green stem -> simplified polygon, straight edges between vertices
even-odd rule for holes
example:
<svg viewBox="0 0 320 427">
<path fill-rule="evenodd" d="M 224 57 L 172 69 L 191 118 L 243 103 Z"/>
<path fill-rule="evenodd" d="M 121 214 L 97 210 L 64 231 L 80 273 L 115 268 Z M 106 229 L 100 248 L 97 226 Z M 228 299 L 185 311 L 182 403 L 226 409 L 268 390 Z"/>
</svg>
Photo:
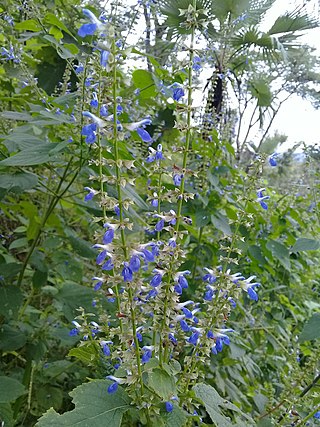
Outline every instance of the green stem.
<svg viewBox="0 0 320 427">
<path fill-rule="evenodd" d="M 191 32 L 190 51 L 188 69 L 188 91 L 187 104 L 186 137 L 183 154 L 182 169 L 183 175 L 180 186 L 180 191 L 176 215 L 175 233 L 177 234 L 177 238 L 179 238 L 178 234 L 181 220 L 181 215 L 184 198 L 185 180 L 186 170 L 191 139 L 191 129 L 192 95 L 192 75 L 194 51 L 194 43 L 196 22 L 193 22 Z M 160 327 L 159 340 L 159 357 L 160 367 L 164 361 L 165 363 L 168 351 L 164 350 L 164 355 L 162 354 L 164 341 L 163 338 L 163 331 L 164 331 L 170 297 L 170 289 L 171 281 L 173 278 L 173 262 L 171 262 L 168 274 L 168 279 L 165 288 L 165 292 L 163 314 L 163 320 Z M 196 0 L 193 0 L 193 7 L 196 11 Z"/>
</svg>

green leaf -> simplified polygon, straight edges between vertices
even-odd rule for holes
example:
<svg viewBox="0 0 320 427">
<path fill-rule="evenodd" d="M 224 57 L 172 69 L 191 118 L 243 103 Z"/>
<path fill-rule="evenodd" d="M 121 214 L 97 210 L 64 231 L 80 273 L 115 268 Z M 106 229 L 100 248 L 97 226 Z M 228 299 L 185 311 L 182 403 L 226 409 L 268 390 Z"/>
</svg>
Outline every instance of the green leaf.
<svg viewBox="0 0 320 427">
<path fill-rule="evenodd" d="M 246 426 L 254 425 L 253 420 L 249 416 L 245 414 L 236 406 L 220 396 L 214 388 L 206 384 L 197 384 L 193 389 L 197 398 L 201 400 L 206 410 L 210 416 L 214 424 L 218 427 L 231 427 L 236 425 L 240 427 L 239 423 L 235 424 L 231 422 L 230 417 L 224 415 L 223 411 L 227 411 L 229 414 L 229 411 L 235 412 L 236 414 L 240 415 L 246 419 Z"/>
<path fill-rule="evenodd" d="M 161 414 L 161 423 L 162 421 L 164 427 L 182 427 L 186 425 L 187 416 L 186 412 L 174 404 L 172 413 L 168 413 L 166 412 Z M 159 424 L 160 426 L 160 421 Z"/>
<path fill-rule="evenodd" d="M 18 30 L 25 30 L 35 32 L 41 31 L 42 27 L 40 25 L 37 21 L 33 19 L 29 19 L 15 24 L 15 29 Z"/>
<path fill-rule="evenodd" d="M 168 374 L 166 371 L 159 368 L 155 368 L 152 372 L 148 373 L 147 380 L 147 385 L 152 389 L 160 396 L 165 400 L 169 400 L 172 396 L 176 395 L 176 387 L 175 382 L 173 376 Z"/>
<path fill-rule="evenodd" d="M 256 80 L 249 82 L 249 90 L 253 96 L 257 99 L 258 106 L 263 107 L 263 106 L 267 106 L 267 107 L 271 105 L 272 97 L 272 93 L 269 86 L 266 81 L 256 79 Z"/>
<path fill-rule="evenodd" d="M 108 394 L 107 389 L 111 382 L 107 380 L 96 380 L 79 386 L 70 393 L 70 395 L 75 406 L 73 410 L 60 415 L 51 408 L 41 417 L 35 427 L 68 427 L 72 426 L 83 427 L 99 427 L 103 426 L 114 427 L 120 427 L 123 414 L 131 408 L 129 398 L 123 389 L 119 388 L 114 394 Z"/>
<path fill-rule="evenodd" d="M 320 241 L 312 239 L 304 238 L 298 238 L 293 247 L 291 250 L 293 253 L 301 251 L 318 250 L 320 247 Z"/>
<path fill-rule="evenodd" d="M 58 410 L 61 408 L 63 400 L 63 393 L 62 389 L 46 384 L 48 385 L 39 386 L 35 388 L 34 395 L 34 399 L 37 403 L 37 407 L 38 406 L 42 413 L 52 407 L 56 410 Z"/>
<path fill-rule="evenodd" d="M 316 339 L 320 338 L 320 313 L 315 313 L 307 322 L 304 326 L 302 331 L 299 337 L 299 342 L 302 342 Z"/>
<path fill-rule="evenodd" d="M 84 308 L 88 311 L 92 312 L 92 300 L 94 299 L 95 295 L 94 291 L 90 288 L 73 283 L 68 282 L 64 284 L 55 298 L 61 302 L 63 306 L 63 312 L 68 320 L 72 321 L 75 315 L 76 311 L 80 306 Z"/>
<path fill-rule="evenodd" d="M 22 331 L 16 327 L 10 326 L 5 324 L 1 327 L 0 332 L 0 349 L 4 351 L 4 352 L 17 350 L 24 346 L 26 344 L 27 338 L 25 331 Z"/>
<path fill-rule="evenodd" d="M 273 240 L 269 240 L 267 243 L 266 247 L 272 254 L 285 268 L 289 270 L 290 268 L 290 264 L 289 251 L 285 245 L 277 241 Z"/>
<path fill-rule="evenodd" d="M 15 379 L 8 377 L 4 376 L 0 376 L 0 403 L 6 403 L 15 401 L 17 398 L 26 393 L 26 389 L 25 389 L 24 385 Z"/>
<path fill-rule="evenodd" d="M 16 318 L 18 314 L 19 309 L 22 304 L 23 300 L 23 296 L 21 291 L 18 287 L 10 285 L 12 286 L 0 286 L 0 302 L 1 300 L 0 309 L 0 315 L 1 315 L 7 318 Z"/>
<path fill-rule="evenodd" d="M 71 36 L 73 37 L 73 35 L 68 29 L 63 22 L 60 21 L 55 15 L 51 13 L 47 13 L 45 17 L 45 21 L 53 25 L 67 33 Z"/>
<path fill-rule="evenodd" d="M 16 120 L 29 121 L 33 118 L 32 117 L 31 115 L 27 113 L 23 113 L 14 111 L 5 111 L 1 113 L 0 112 L 0 117 L 1 117 L 12 120 Z M 8 137 L 10 136 L 9 134 Z"/>
<path fill-rule="evenodd" d="M 81 238 L 71 235 L 69 236 L 69 240 L 70 242 L 72 247 L 75 251 L 77 253 L 84 258 L 93 259 L 96 257 L 97 253 L 88 242 Z"/>
<path fill-rule="evenodd" d="M 0 404 L 0 420 L 3 424 L 6 427 L 14 427 L 13 412 L 10 403 L 6 403 L 4 404 Z"/>
<path fill-rule="evenodd" d="M 136 70 L 132 73 L 132 77 L 135 87 L 140 89 L 140 97 L 143 98 L 150 98 L 154 97 L 157 93 L 157 92 L 153 78 L 151 73 L 145 70 Z"/>
<path fill-rule="evenodd" d="M 57 151 L 52 152 L 60 144 L 52 143 L 48 143 L 46 144 L 38 145 L 24 150 L 10 157 L 0 161 L 0 166 L 32 166 L 41 164 L 51 161 L 49 162 L 57 161 Z M 61 151 L 63 148 L 61 146 Z"/>
<path fill-rule="evenodd" d="M 80 360 L 87 365 L 92 365 L 98 355 L 97 349 L 95 345 L 91 343 L 88 344 L 77 348 L 73 348 L 69 351 L 68 356 L 76 357 L 76 358 Z"/>
<path fill-rule="evenodd" d="M 1 276 L 2 276 L 6 279 L 11 278 L 18 274 L 20 272 L 22 265 L 23 264 L 15 263 L 9 263 L 7 264 L 1 264 Z"/>
<path fill-rule="evenodd" d="M 220 212 L 216 211 L 215 213 L 211 215 L 211 221 L 214 226 L 219 230 L 221 231 L 226 235 L 231 235 L 232 233 L 231 229 L 229 225 L 228 218 Z"/>
<path fill-rule="evenodd" d="M 20 173 L 12 174 L 7 173 L 5 174 L 0 174 L 0 188 L 4 188 L 11 192 L 18 193 L 31 189 L 37 186 L 38 182 L 38 177 L 34 174 L 26 172 L 18 172 Z"/>
</svg>

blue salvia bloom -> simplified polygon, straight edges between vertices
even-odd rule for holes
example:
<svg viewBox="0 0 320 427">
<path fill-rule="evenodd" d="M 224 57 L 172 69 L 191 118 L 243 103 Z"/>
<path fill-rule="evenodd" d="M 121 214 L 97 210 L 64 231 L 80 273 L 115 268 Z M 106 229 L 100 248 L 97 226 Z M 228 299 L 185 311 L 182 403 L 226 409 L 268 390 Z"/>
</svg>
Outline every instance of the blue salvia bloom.
<svg viewBox="0 0 320 427">
<path fill-rule="evenodd" d="M 184 91 L 182 87 L 178 86 L 173 89 L 172 97 L 175 101 L 179 102 L 182 97 L 184 97 Z"/>
<path fill-rule="evenodd" d="M 106 67 L 108 62 L 108 58 L 110 54 L 110 52 L 106 50 L 102 50 L 101 52 L 100 61 L 100 65 L 105 68 Z"/>
<path fill-rule="evenodd" d="M 314 414 L 314 418 L 319 419 L 320 419 L 320 411 L 318 411 Z"/>
<path fill-rule="evenodd" d="M 82 11 L 85 16 L 91 21 L 91 23 L 85 24 L 82 25 L 78 31 L 78 35 L 81 37 L 85 37 L 89 35 L 92 36 L 99 29 L 100 29 L 104 27 L 104 25 L 91 11 L 87 9 L 83 9 Z"/>
<path fill-rule="evenodd" d="M 143 142 L 150 143 L 153 141 L 150 135 L 145 129 L 141 128 L 137 128 L 136 130 L 139 136 L 142 140 Z"/>
<path fill-rule="evenodd" d="M 261 285 L 259 284 L 255 283 L 257 284 L 253 284 L 247 288 L 247 291 L 249 298 L 255 301 L 258 301 L 258 294 L 255 292 L 254 287 L 259 286 Z"/>
<path fill-rule="evenodd" d="M 201 334 L 197 331 L 193 332 L 192 334 L 187 341 L 193 345 L 197 345 L 197 343 L 200 335 Z"/>
<path fill-rule="evenodd" d="M 179 295 L 183 294 L 182 293 L 182 288 L 180 284 L 178 283 L 177 282 L 174 286 L 174 291 Z"/>
<path fill-rule="evenodd" d="M 143 364 L 147 363 L 151 359 L 152 355 L 153 346 L 145 346 L 142 348 L 143 354 L 141 360 L 141 361 Z"/>
<path fill-rule="evenodd" d="M 214 271 L 205 267 L 204 270 L 208 271 L 207 272 L 207 274 L 206 274 L 202 277 L 203 281 L 207 281 L 208 283 L 213 284 L 217 279 L 214 273 Z"/>
<path fill-rule="evenodd" d="M 79 74 L 83 72 L 84 71 L 84 67 L 83 64 L 79 63 L 81 64 L 76 65 L 74 69 L 76 74 Z"/>
<path fill-rule="evenodd" d="M 108 244 L 112 242 L 114 238 L 114 228 L 109 225 L 110 224 L 105 224 L 104 227 L 110 227 L 105 233 L 103 237 L 103 244 L 107 245 Z"/>
<path fill-rule="evenodd" d="M 180 186 L 183 176 L 183 174 L 174 174 L 173 177 L 173 182 L 175 186 Z"/>
<path fill-rule="evenodd" d="M 215 345 L 217 352 L 221 352 L 223 348 L 223 343 L 222 339 L 218 337 L 217 339 L 216 337 L 216 341 Z"/>
<path fill-rule="evenodd" d="M 102 270 L 109 271 L 113 269 L 114 267 L 114 265 L 111 258 L 109 258 L 102 266 Z"/>
<path fill-rule="evenodd" d="M 154 269 L 155 274 L 156 273 L 152 278 L 150 282 L 150 284 L 152 287 L 156 287 L 160 285 L 162 281 L 162 278 L 164 273 L 163 271 L 158 269 Z"/>
<path fill-rule="evenodd" d="M 124 281 L 128 282 L 132 281 L 133 277 L 133 273 L 127 262 L 125 262 L 124 265 L 124 267 L 121 274 L 123 277 Z"/>
<path fill-rule="evenodd" d="M 90 106 L 94 107 L 92 108 L 97 108 L 99 103 L 98 100 L 97 93 L 95 92 L 93 92 L 92 96 L 93 98 L 90 103 Z"/>
<path fill-rule="evenodd" d="M 188 332 L 190 329 L 189 325 L 187 323 L 183 318 L 181 321 L 180 319 L 180 324 L 181 328 L 184 332 Z"/>
<path fill-rule="evenodd" d="M 114 382 L 110 385 L 109 386 L 107 390 L 109 394 L 115 393 L 116 392 L 118 388 L 118 383 L 116 382 Z"/>
<path fill-rule="evenodd" d="M 236 303 L 233 298 L 229 297 L 228 296 L 228 301 L 229 301 L 232 307 L 232 308 L 236 308 Z"/>
<path fill-rule="evenodd" d="M 145 248 L 144 248 L 140 251 L 143 253 L 144 257 L 144 259 L 148 262 L 154 262 L 155 258 L 155 256 L 153 252 L 151 252 Z"/>
<path fill-rule="evenodd" d="M 165 401 L 165 407 L 167 412 L 170 413 L 173 411 L 173 404 L 171 402 L 167 401 L 166 403 Z"/>
<path fill-rule="evenodd" d="M 193 315 L 191 311 L 187 308 L 186 307 L 182 307 L 182 311 L 186 317 L 188 319 L 192 319 Z"/>
<path fill-rule="evenodd" d="M 89 192 L 88 193 L 85 197 L 84 200 L 86 202 L 92 200 L 93 198 L 97 193 L 98 192 L 93 189 L 89 187 L 84 187 L 85 190 Z"/>
<path fill-rule="evenodd" d="M 75 336 L 79 334 L 79 332 L 77 328 L 74 328 L 69 331 L 69 336 Z"/>
<path fill-rule="evenodd" d="M 202 68 L 201 65 L 201 58 L 198 56 L 194 56 L 193 61 L 193 70 L 197 72 L 198 71 Z"/>
<path fill-rule="evenodd" d="M 91 144 L 95 142 L 96 140 L 96 131 L 97 127 L 95 123 L 90 124 L 86 125 L 83 126 L 81 134 L 84 136 L 86 136 L 85 141 L 87 144 Z"/>
<path fill-rule="evenodd" d="M 97 291 L 102 287 L 103 283 L 103 279 L 99 277 L 94 276 L 92 279 L 93 281 L 97 281 L 97 282 L 94 286 L 94 291 Z"/>
<path fill-rule="evenodd" d="M 141 264 L 141 263 L 140 259 L 138 255 L 134 254 L 130 259 L 129 264 L 130 270 L 131 268 L 132 272 L 138 272 L 140 268 Z"/>
<path fill-rule="evenodd" d="M 103 354 L 108 357 L 109 356 L 111 355 L 111 351 L 109 345 L 107 344 L 112 344 L 112 341 L 106 341 L 108 342 L 103 342 L 101 343 L 102 345 Z"/>
<path fill-rule="evenodd" d="M 96 259 L 96 263 L 99 265 L 104 261 L 108 254 L 109 253 L 105 250 L 101 251 L 98 255 Z"/>
<path fill-rule="evenodd" d="M 273 153 L 269 158 L 269 162 L 270 166 L 274 167 L 277 166 L 276 153 Z"/>
<path fill-rule="evenodd" d="M 104 103 L 100 108 L 100 115 L 103 117 L 107 117 L 108 115 L 108 110 L 106 105 Z"/>
<path fill-rule="evenodd" d="M 268 210 L 268 206 L 265 202 L 265 200 L 269 199 L 271 197 L 267 196 L 264 196 L 263 193 L 265 190 L 265 188 L 260 188 L 262 189 L 257 190 L 257 200 L 260 204 L 261 206 L 264 210 Z"/>
<path fill-rule="evenodd" d="M 207 285 L 206 289 L 208 290 L 205 292 L 204 299 L 206 301 L 212 301 L 215 291 L 212 286 L 208 285 Z"/>
<path fill-rule="evenodd" d="M 155 230 L 159 232 L 163 230 L 162 229 L 164 228 L 165 223 L 164 219 L 160 219 L 156 225 L 155 228 Z"/>
</svg>

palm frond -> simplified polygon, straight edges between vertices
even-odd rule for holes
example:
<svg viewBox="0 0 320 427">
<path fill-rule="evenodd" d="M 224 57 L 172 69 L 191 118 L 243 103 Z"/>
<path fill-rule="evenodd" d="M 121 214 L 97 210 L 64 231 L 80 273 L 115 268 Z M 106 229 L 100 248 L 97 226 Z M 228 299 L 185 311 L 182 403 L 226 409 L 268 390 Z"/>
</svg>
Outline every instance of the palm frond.
<svg viewBox="0 0 320 427">
<path fill-rule="evenodd" d="M 284 15 L 278 17 L 270 29 L 267 33 L 270 35 L 274 35 L 284 33 L 292 33 L 314 28 L 319 26 L 319 22 L 312 18 L 307 14 L 303 12 L 301 8 L 300 8 L 290 12 L 289 12 Z"/>
</svg>

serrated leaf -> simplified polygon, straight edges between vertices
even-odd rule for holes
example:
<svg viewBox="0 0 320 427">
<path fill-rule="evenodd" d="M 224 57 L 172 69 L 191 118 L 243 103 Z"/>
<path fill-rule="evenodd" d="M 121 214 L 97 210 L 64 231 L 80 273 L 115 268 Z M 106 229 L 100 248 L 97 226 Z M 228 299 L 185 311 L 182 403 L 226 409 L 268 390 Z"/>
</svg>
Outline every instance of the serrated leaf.
<svg viewBox="0 0 320 427">
<path fill-rule="evenodd" d="M 14 351 L 19 349 L 25 345 L 27 340 L 27 337 L 25 332 L 15 327 L 4 324 L 1 328 L 0 331 L 0 349 L 4 351 L 4 352 L 9 351 Z"/>
<path fill-rule="evenodd" d="M 68 427 L 72 426 L 83 427 L 99 427 L 103 426 L 114 427 L 120 427 L 123 414 L 130 409 L 130 402 L 129 398 L 123 389 L 119 387 L 117 391 L 113 394 L 108 394 L 107 389 L 111 382 L 107 380 L 96 380 L 79 386 L 70 393 L 70 395 L 75 406 L 73 410 L 60 415 L 51 408 L 41 417 L 35 427 Z"/>
<path fill-rule="evenodd" d="M 304 326 L 302 331 L 299 337 L 299 342 L 302 342 L 316 339 L 320 338 L 320 313 L 315 313 L 307 322 Z"/>
<path fill-rule="evenodd" d="M 234 412 L 239 415 L 240 415 L 246 419 L 246 424 L 244 424 L 248 426 L 254 425 L 253 420 L 249 416 L 245 414 L 236 406 L 230 402 L 220 396 L 216 390 L 212 387 L 206 384 L 197 384 L 193 389 L 197 398 L 201 400 L 205 408 L 214 424 L 218 427 L 232 427 L 240 423 L 235 424 L 231 421 L 230 417 L 227 417 L 223 412 L 224 410 L 228 412 L 230 411 Z"/>
<path fill-rule="evenodd" d="M 68 356 L 73 357 L 75 357 L 80 360 L 87 365 L 91 365 L 96 358 L 98 354 L 97 349 L 94 345 L 90 343 L 90 344 L 82 346 L 77 348 L 73 348 L 69 351 Z"/>
<path fill-rule="evenodd" d="M 70 235 L 69 238 L 72 248 L 81 256 L 85 258 L 91 259 L 95 258 L 97 254 L 96 252 L 88 242 L 78 237 L 77 237 Z"/>
<path fill-rule="evenodd" d="M 10 403 L 6 403 L 4 404 L 0 404 L 0 419 L 4 426 L 7 427 L 14 427 L 13 412 Z"/>
<path fill-rule="evenodd" d="M 0 376 L 0 403 L 7 403 L 15 401 L 16 399 L 26 393 L 26 389 L 25 389 L 24 385 L 15 379 L 8 377 L 4 376 Z"/>
<path fill-rule="evenodd" d="M 67 33 L 71 36 L 73 37 L 72 33 L 70 32 L 63 22 L 60 21 L 55 15 L 51 13 L 47 13 L 45 17 L 45 21 L 53 25 Z"/>
<path fill-rule="evenodd" d="M 318 250 L 320 247 L 320 241 L 312 239 L 304 238 L 298 238 L 291 250 L 293 252 L 305 251 L 312 250 Z"/>
<path fill-rule="evenodd" d="M 175 382 L 173 376 L 169 375 L 166 371 L 159 368 L 157 368 L 152 371 L 148 373 L 147 380 L 148 387 L 152 389 L 160 396 L 165 400 L 169 400 L 172 396 L 176 395 L 176 387 Z"/>
</svg>

